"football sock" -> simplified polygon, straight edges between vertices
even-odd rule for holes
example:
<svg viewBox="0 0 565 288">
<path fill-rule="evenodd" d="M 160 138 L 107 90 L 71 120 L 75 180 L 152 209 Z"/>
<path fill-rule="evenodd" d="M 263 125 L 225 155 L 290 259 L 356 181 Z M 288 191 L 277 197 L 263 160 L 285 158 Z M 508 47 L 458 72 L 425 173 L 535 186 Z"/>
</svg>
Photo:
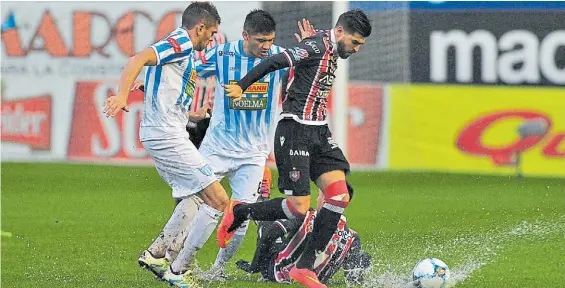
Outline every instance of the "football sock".
<svg viewBox="0 0 565 288">
<path fill-rule="evenodd" d="M 170 249 L 178 253 L 186 236 L 187 228 L 198 210 L 198 203 L 192 198 L 184 199 L 178 203 L 173 212 L 173 213 L 161 232 L 148 249 L 154 257 L 159 258 L 164 257 L 167 249 Z"/>
<path fill-rule="evenodd" d="M 314 221 L 314 226 L 310 236 L 302 254 L 296 265 L 296 268 L 302 269 L 304 268 L 312 270 L 318 253 L 322 253 L 325 249 L 336 229 L 342 214 L 331 211 L 324 206 L 318 213 Z"/>
<path fill-rule="evenodd" d="M 250 219 L 262 221 L 274 221 L 280 219 L 293 219 L 297 217 L 304 217 L 294 207 L 288 199 L 282 198 L 276 198 L 271 200 L 267 201 L 250 204 L 242 204 L 234 206 L 234 217 L 237 219 Z"/>
<path fill-rule="evenodd" d="M 179 253 L 177 258 L 176 258 L 171 265 L 174 272 L 183 272 L 188 270 L 193 261 L 197 251 L 202 248 L 202 247 L 210 237 L 223 213 L 220 211 L 206 204 L 202 204 L 200 209 L 196 214 L 191 224 L 191 228 L 190 228 L 182 249 Z"/>
<path fill-rule="evenodd" d="M 226 248 L 221 248 L 218 254 L 214 264 L 216 266 L 220 266 L 224 267 L 229 260 L 231 260 L 243 242 L 245 235 L 249 225 L 249 219 L 243 223 L 243 225 L 238 228 L 234 234 L 231 241 Z"/>
</svg>

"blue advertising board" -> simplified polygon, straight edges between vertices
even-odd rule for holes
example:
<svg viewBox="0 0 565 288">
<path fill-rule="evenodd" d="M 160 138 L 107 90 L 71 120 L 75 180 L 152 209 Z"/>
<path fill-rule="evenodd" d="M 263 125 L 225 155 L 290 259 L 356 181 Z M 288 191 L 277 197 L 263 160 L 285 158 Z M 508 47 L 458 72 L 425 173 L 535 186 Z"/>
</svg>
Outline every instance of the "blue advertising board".
<svg viewBox="0 0 565 288">
<path fill-rule="evenodd" d="M 350 1 L 350 8 L 358 8 L 367 11 L 385 11 L 407 9 L 416 10 L 450 11 L 454 12 L 458 10 L 468 11 L 475 10 L 502 10 L 506 11 L 511 10 L 565 10 L 565 1 Z"/>
</svg>

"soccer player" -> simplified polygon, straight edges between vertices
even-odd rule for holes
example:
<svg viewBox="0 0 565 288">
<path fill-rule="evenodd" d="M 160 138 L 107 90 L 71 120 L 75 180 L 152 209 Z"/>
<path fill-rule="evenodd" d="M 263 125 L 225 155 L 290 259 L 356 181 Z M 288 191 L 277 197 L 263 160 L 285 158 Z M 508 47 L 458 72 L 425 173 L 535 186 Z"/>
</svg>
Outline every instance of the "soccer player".
<svg viewBox="0 0 565 288">
<path fill-rule="evenodd" d="M 199 149 L 206 162 L 210 164 L 214 173 L 218 180 L 227 176 L 232 190 L 232 199 L 248 203 L 256 203 L 258 196 L 257 189 L 262 181 L 265 169 L 265 163 L 270 152 L 276 121 L 276 111 L 281 89 L 281 79 L 284 69 L 264 76 L 259 82 L 247 88 L 241 101 L 233 101 L 224 95 L 222 86 L 237 81 L 265 58 L 283 51 L 281 47 L 274 45 L 276 25 L 272 16 L 264 10 L 253 10 L 246 17 L 242 33 L 243 39 L 219 45 L 208 51 L 203 58 L 198 60 L 196 68 L 200 77 L 216 75 L 216 90 L 210 126 Z M 247 230 L 248 223 L 244 223 L 236 232 L 230 245 L 219 251 L 216 261 L 208 273 L 210 280 L 225 280 L 224 266 L 233 256 L 240 246 Z M 192 243 L 189 236 L 173 265 L 178 262 L 181 269 L 187 269 L 193 262 L 197 252 L 201 248 L 203 243 Z M 194 225 L 206 211 L 201 208 L 195 215 Z M 196 228 L 193 233 L 199 233 Z"/>
<path fill-rule="evenodd" d="M 295 264 L 303 250 L 308 238 L 312 237 L 311 228 L 317 211 L 310 208 L 305 219 L 288 219 L 260 222 L 258 229 L 258 244 L 251 263 L 243 260 L 237 261 L 236 265 L 241 269 L 249 273 L 262 273 L 261 281 L 267 281 L 283 283 L 291 283 L 288 274 L 291 267 Z M 325 248 L 322 255 L 326 261 L 316 261 L 313 269 L 321 283 L 327 283 L 342 267 L 347 285 L 362 285 L 364 280 L 364 271 L 371 266 L 372 259 L 371 255 L 362 250 L 360 238 L 356 232 L 348 227 L 346 218 L 342 215 L 337 228 L 334 232 L 330 242 Z M 319 193 L 317 207 L 321 208 L 324 200 L 323 193 Z M 348 184 L 347 186 L 351 200 L 353 196 L 353 188 Z"/>
<path fill-rule="evenodd" d="M 225 210 L 224 217 L 217 231 L 218 243 L 220 247 L 226 247 L 237 228 L 249 219 L 264 220 L 290 219 L 304 217 L 310 207 L 310 178 L 322 190 L 326 200 L 315 219 L 312 235 L 309 239 L 299 260 L 288 274 L 292 279 L 308 287 L 327 287 L 318 280 L 313 268 L 316 255 L 322 253 L 333 234 L 349 201 L 345 177 L 349 170 L 349 164 L 340 148 L 332 138 L 326 120 L 327 111 L 326 107 L 327 99 L 334 80 L 338 57 L 344 59 L 359 51 L 360 46 L 364 44 L 371 31 L 371 25 L 366 15 L 360 9 L 342 13 L 333 29 L 319 33 L 312 37 L 304 39 L 300 44 L 277 55 L 268 58 L 249 72 L 245 77 L 233 85 L 225 85 L 226 94 L 235 101 L 241 99 L 242 92 L 269 73 L 292 66 L 294 75 L 289 82 L 290 86 L 284 99 L 282 117 L 277 127 L 275 137 L 275 154 L 279 175 L 279 190 L 289 197 L 252 204 L 231 202 Z"/>
<path fill-rule="evenodd" d="M 143 67 L 147 65 L 145 81 L 144 111 L 140 126 L 140 140 L 151 157 L 160 176 L 172 189 L 173 198 L 187 198 L 178 204 L 171 217 L 159 236 L 142 255 L 139 260 L 157 275 L 161 276 L 171 284 L 182 287 L 194 284 L 194 279 L 190 271 L 177 263 L 179 256 L 169 265 L 164 247 L 169 247 L 186 225 L 186 213 L 190 212 L 192 196 L 197 194 L 203 202 L 198 210 L 206 212 L 195 215 L 186 240 L 201 245 L 209 238 L 222 214 L 226 204 L 229 200 L 224 189 L 213 175 L 213 171 L 190 141 L 185 127 L 189 119 L 196 120 L 203 119 L 208 108 L 204 106 L 195 113 L 188 110 L 194 94 L 197 73 L 195 68 L 193 51 L 202 51 L 213 38 L 221 21 L 215 6 L 208 2 L 193 2 L 184 10 L 182 17 L 182 25 L 158 42 L 130 58 L 122 73 L 118 95 L 110 97 L 106 100 L 104 110 L 107 116 L 114 116 L 122 109 L 128 112 L 127 101 L 131 87 Z"/>
</svg>

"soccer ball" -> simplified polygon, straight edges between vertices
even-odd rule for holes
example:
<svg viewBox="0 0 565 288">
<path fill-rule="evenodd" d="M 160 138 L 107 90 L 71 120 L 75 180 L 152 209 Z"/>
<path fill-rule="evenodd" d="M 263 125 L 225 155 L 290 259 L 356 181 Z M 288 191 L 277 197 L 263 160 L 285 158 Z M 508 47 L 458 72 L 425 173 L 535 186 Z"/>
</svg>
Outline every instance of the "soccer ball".
<svg viewBox="0 0 565 288">
<path fill-rule="evenodd" d="M 450 276 L 450 272 L 448 266 L 442 261 L 436 258 L 427 258 L 418 262 L 415 266 L 412 273 L 414 282 L 414 287 L 421 288 L 443 288 L 447 287 L 447 282 Z"/>
</svg>

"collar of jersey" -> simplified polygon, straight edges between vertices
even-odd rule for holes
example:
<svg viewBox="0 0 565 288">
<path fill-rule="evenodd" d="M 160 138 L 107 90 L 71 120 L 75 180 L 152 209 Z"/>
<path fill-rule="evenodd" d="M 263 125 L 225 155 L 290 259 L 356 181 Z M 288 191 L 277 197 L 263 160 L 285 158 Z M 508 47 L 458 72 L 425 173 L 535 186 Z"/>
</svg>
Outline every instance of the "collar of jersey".
<svg viewBox="0 0 565 288">
<path fill-rule="evenodd" d="M 332 29 L 330 31 L 330 40 L 334 47 L 334 50 L 337 50 L 337 44 L 336 40 L 335 31 L 336 30 Z"/>
<path fill-rule="evenodd" d="M 251 57 L 249 56 L 248 56 L 244 50 L 243 43 L 244 40 L 239 40 L 238 47 L 239 53 L 244 57 Z"/>
<path fill-rule="evenodd" d="M 330 29 L 330 40 L 333 44 L 337 44 L 336 40 L 335 31 L 334 29 Z"/>
<path fill-rule="evenodd" d="M 185 34 L 190 41 L 190 34 L 189 34 L 187 29 L 182 26 L 178 27 L 180 28 L 181 32 Z"/>
</svg>

